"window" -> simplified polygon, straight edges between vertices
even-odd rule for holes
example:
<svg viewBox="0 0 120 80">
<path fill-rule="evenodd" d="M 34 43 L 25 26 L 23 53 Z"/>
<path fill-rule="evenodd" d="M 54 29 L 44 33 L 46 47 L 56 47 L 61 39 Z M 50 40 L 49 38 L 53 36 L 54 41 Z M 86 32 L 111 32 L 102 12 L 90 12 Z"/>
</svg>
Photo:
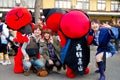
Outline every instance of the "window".
<svg viewBox="0 0 120 80">
<path fill-rule="evenodd" d="M 0 3 L 0 7 L 14 7 L 15 5 L 15 0 L 1 0 Z"/>
<path fill-rule="evenodd" d="M 0 3 L 0 7 L 11 8 L 15 7 L 16 1 L 17 0 L 1 0 Z M 21 1 L 21 5 L 24 7 L 29 8 L 34 8 L 35 0 L 19 0 Z"/>
<path fill-rule="evenodd" d="M 8 7 L 8 2 L 9 1 L 5 0 L 3 2 L 3 7 Z"/>
<path fill-rule="evenodd" d="M 100 11 L 105 10 L 106 10 L 106 0 L 98 0 L 98 7 L 97 5 L 98 10 L 102 10 Z"/>
<path fill-rule="evenodd" d="M 3 6 L 2 3 L 3 5 L 3 0 L 1 0 L 0 3 L 0 7 L 4 7 Z"/>
<path fill-rule="evenodd" d="M 8 7 L 15 7 L 15 0 L 8 0 L 8 4 L 9 2 Z"/>
<path fill-rule="evenodd" d="M 77 0 L 77 3 L 75 7 L 77 9 L 81 9 L 88 10 L 89 8 L 89 6 L 90 0 Z"/>
<path fill-rule="evenodd" d="M 55 0 L 55 8 L 71 8 L 71 0 Z"/>
<path fill-rule="evenodd" d="M 120 2 L 118 1 L 111 1 L 111 11 L 120 11 Z"/>
<path fill-rule="evenodd" d="M 26 7 L 27 8 L 34 8 L 35 2 L 35 0 L 21 0 L 22 6 Z"/>
</svg>

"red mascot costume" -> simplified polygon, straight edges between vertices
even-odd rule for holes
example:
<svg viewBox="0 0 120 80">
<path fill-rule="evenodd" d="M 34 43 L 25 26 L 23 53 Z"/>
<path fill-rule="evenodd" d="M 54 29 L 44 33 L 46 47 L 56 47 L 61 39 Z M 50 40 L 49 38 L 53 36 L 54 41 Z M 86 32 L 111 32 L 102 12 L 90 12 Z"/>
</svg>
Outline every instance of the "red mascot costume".
<svg viewBox="0 0 120 80">
<path fill-rule="evenodd" d="M 22 60 L 23 56 L 21 50 L 21 46 L 24 42 L 28 42 L 28 38 L 27 35 L 31 34 L 34 27 L 34 24 L 30 21 L 32 21 L 32 17 L 30 13 L 26 8 L 21 7 L 17 7 L 15 8 L 14 8 L 7 13 L 6 18 L 6 20 L 5 18 L 7 24 L 10 29 L 15 30 L 17 31 L 16 38 L 15 38 L 12 40 L 16 43 L 19 43 L 20 45 L 18 49 L 17 55 L 14 57 L 14 72 L 17 73 L 22 73 L 23 71 L 23 67 Z"/>
<path fill-rule="evenodd" d="M 91 42 L 93 38 L 94 37 L 88 36 L 87 35 L 90 29 L 90 21 L 88 17 L 84 12 L 76 10 L 73 10 L 67 13 L 59 12 L 55 11 L 50 15 L 49 16 L 46 20 L 46 23 L 48 27 L 49 28 L 54 32 L 58 32 L 59 37 L 60 37 L 62 49 L 61 56 L 61 60 L 63 64 L 67 65 L 66 77 L 67 76 L 69 78 L 74 78 L 76 74 L 88 74 L 89 72 L 89 68 L 86 67 L 88 66 L 90 59 L 90 50 L 89 45 Z"/>
</svg>

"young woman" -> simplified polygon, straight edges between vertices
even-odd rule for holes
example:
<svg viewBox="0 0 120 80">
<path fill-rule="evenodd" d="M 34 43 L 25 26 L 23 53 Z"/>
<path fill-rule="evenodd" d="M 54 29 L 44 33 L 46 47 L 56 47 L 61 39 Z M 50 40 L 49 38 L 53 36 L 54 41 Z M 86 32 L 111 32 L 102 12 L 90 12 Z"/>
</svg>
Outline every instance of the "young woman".
<svg viewBox="0 0 120 80">
<path fill-rule="evenodd" d="M 44 41 L 43 52 L 42 53 L 46 59 L 46 65 L 45 63 L 46 68 L 50 73 L 55 65 L 57 67 L 57 71 L 60 71 L 62 66 L 62 64 L 60 60 L 60 53 L 61 49 L 58 39 L 54 36 L 52 36 L 52 33 L 50 29 L 47 29 L 43 31 L 44 34 L 43 35 L 44 39 L 45 43 Z"/>
<path fill-rule="evenodd" d="M 111 38 L 114 38 L 114 35 L 112 31 L 110 26 L 107 26 L 103 28 L 100 27 L 100 23 L 99 20 L 95 19 L 92 19 L 91 22 L 91 28 L 90 35 L 93 35 L 94 36 L 93 43 L 94 45 L 98 46 L 96 56 L 96 62 L 99 69 L 100 70 L 96 71 L 100 73 L 100 77 L 99 80 L 105 80 L 105 73 L 104 75 L 105 68 L 105 66 L 106 56 L 107 58 L 112 56 L 112 55 L 116 53 L 115 47 L 113 45 L 110 41 Z"/>
</svg>

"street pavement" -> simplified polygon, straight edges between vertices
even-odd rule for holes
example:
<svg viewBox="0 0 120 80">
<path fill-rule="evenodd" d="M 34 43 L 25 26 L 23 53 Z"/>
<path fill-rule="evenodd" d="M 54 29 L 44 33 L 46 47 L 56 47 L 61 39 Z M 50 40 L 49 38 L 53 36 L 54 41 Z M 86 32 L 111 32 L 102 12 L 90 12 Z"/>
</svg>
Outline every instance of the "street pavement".
<svg viewBox="0 0 120 80">
<path fill-rule="evenodd" d="M 99 76 L 100 75 L 94 72 L 96 69 L 97 69 L 95 65 L 95 57 L 96 47 L 91 46 L 91 57 L 90 62 L 88 67 L 90 68 L 90 73 L 86 75 L 77 75 L 74 79 L 70 79 L 66 77 L 65 72 L 65 70 L 63 70 L 59 73 L 54 72 L 50 74 L 46 77 L 40 77 L 35 74 L 31 71 L 31 72 L 30 76 L 24 76 L 23 73 L 17 74 L 16 75 L 13 71 L 14 62 L 13 64 L 13 57 L 11 56 L 10 58 L 12 62 L 12 64 L 10 65 L 1 65 L 0 63 L 0 80 L 98 80 Z M 107 66 L 105 74 L 106 76 L 106 80 L 120 80 L 120 72 L 119 74 L 120 70 L 120 51 L 112 57 L 107 59 L 106 68 Z M 55 69 L 54 70 L 55 72 Z"/>
</svg>

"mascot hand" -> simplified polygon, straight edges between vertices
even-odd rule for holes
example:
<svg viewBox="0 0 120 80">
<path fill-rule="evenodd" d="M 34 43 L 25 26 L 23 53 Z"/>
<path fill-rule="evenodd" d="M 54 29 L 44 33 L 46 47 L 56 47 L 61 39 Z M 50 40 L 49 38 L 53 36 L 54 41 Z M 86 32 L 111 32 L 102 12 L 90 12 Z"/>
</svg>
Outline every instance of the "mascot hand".
<svg viewBox="0 0 120 80">
<path fill-rule="evenodd" d="M 21 43 L 28 42 L 28 37 L 23 35 L 19 32 L 17 32 L 17 34 L 16 38 L 13 39 L 14 42 Z"/>
<path fill-rule="evenodd" d="M 89 46 L 92 42 L 94 37 L 92 35 L 88 35 L 87 38 L 87 43 Z"/>
<path fill-rule="evenodd" d="M 93 36 L 93 30 L 90 29 L 89 34 L 87 36 L 87 42 L 89 46 L 92 42 L 94 37 Z"/>
<path fill-rule="evenodd" d="M 63 48 L 64 47 L 66 43 L 66 39 L 62 32 L 60 31 L 58 31 L 58 34 L 60 38 L 60 44 Z"/>
</svg>

